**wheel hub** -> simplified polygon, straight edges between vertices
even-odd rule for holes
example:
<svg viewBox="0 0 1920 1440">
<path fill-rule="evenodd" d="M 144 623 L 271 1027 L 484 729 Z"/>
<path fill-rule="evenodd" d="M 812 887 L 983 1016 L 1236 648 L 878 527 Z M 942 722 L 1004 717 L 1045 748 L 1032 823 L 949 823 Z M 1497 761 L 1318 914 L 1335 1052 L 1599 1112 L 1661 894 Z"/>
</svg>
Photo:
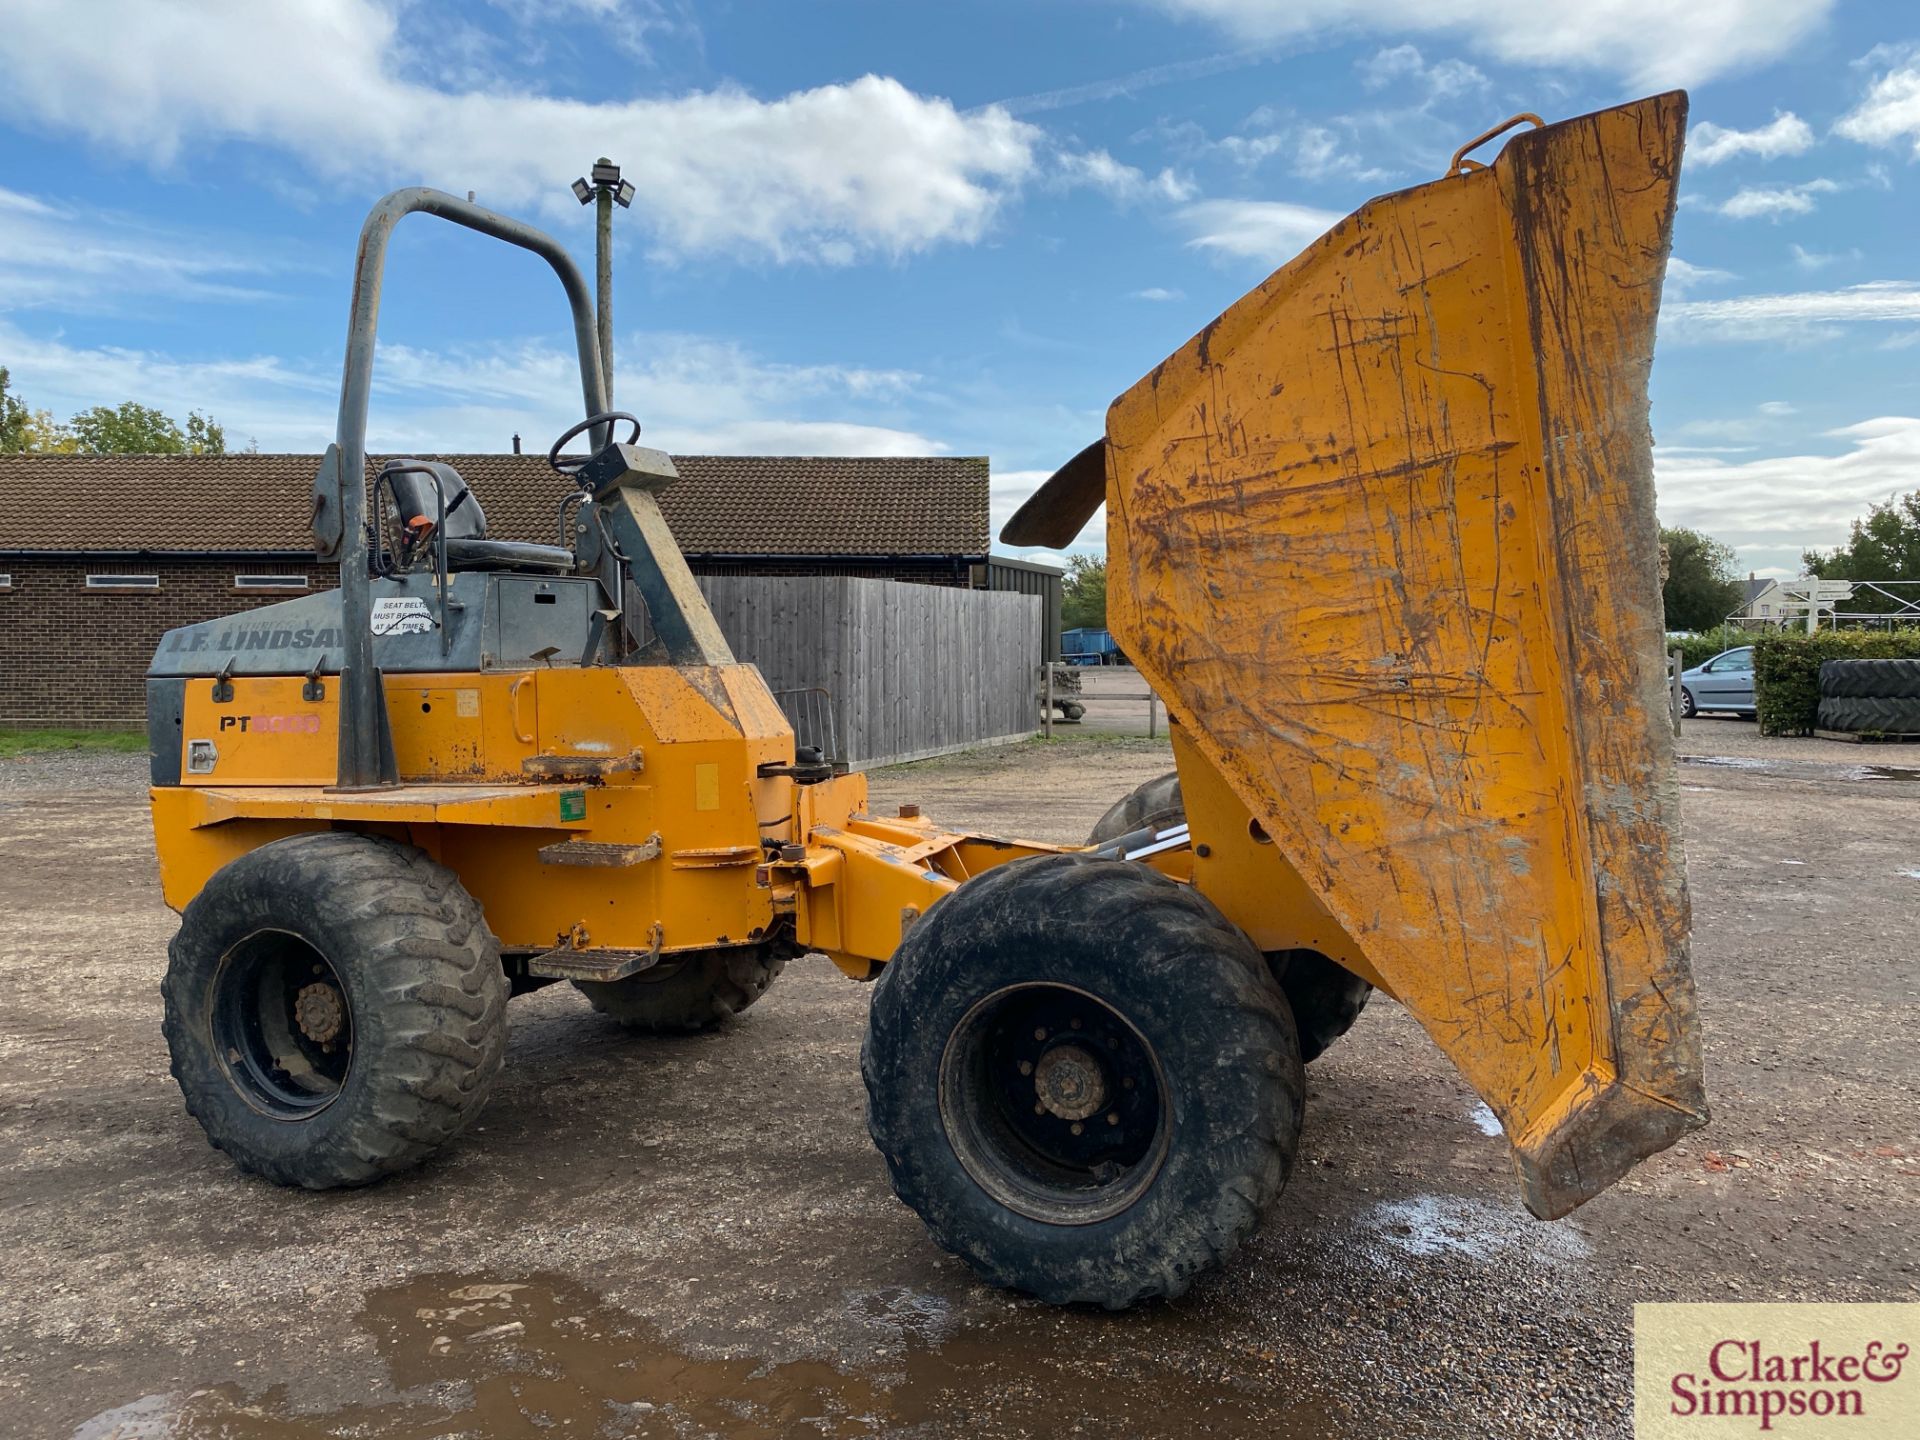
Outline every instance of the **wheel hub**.
<svg viewBox="0 0 1920 1440">
<path fill-rule="evenodd" d="M 345 1012 L 340 994 L 334 987 L 323 982 L 313 982 L 301 988 L 297 995 L 294 1010 L 295 1018 L 303 1035 L 317 1044 L 329 1044 L 339 1036 L 345 1020 Z"/>
<path fill-rule="evenodd" d="M 1034 1084 L 1038 1103 L 1054 1116 L 1071 1121 L 1083 1121 L 1107 1105 L 1108 1091 L 1102 1067 L 1094 1055 L 1076 1044 L 1069 1043 L 1049 1050 L 1034 1067 Z"/>
</svg>

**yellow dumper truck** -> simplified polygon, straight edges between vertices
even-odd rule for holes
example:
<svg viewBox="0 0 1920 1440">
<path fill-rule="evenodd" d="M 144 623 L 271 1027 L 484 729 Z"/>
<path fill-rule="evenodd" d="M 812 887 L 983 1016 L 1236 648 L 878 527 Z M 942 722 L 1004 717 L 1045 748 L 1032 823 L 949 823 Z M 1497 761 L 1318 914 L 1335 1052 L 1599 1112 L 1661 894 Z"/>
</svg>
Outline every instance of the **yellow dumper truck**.
<svg viewBox="0 0 1920 1440">
<path fill-rule="evenodd" d="M 341 588 L 169 633 L 151 668 L 152 811 L 166 901 L 183 914 L 164 982 L 165 1032 L 189 1111 L 238 1165 L 286 1185 L 359 1186 L 420 1161 L 475 1119 L 502 1064 L 508 996 L 562 979 L 636 1029 L 697 1029 L 753 1004 L 792 955 L 816 951 L 875 988 L 863 1059 L 871 1128 L 901 1198 L 986 1279 L 1055 1301 L 1120 1305 L 1180 1291 L 1244 1239 L 1287 1181 L 1302 1121 L 1302 1062 L 1340 1034 L 1375 988 L 1409 1009 L 1503 1123 L 1527 1206 L 1559 1217 L 1705 1119 L 1664 673 L 1646 390 L 1687 105 L 1671 94 L 1514 134 L 1486 166 L 1461 151 L 1445 178 L 1371 201 L 1250 292 L 1111 405 L 1105 435 L 1061 470 L 1007 527 L 1013 544 L 1062 544 L 1106 504 L 1111 630 L 1168 707 L 1177 774 L 1122 802 L 1085 848 L 955 832 L 920 814 L 874 815 L 864 779 L 796 741 L 757 669 L 735 662 L 659 512 L 674 466 L 607 405 L 586 284 L 557 243 L 527 226 L 433 190 L 396 191 L 371 212 L 359 248 L 338 430 L 313 489 L 315 547 L 340 562 Z M 560 545 L 490 537 L 481 498 L 445 463 L 394 460 L 369 476 L 364 441 L 384 249 L 407 213 L 435 214 L 543 257 L 566 290 L 578 345 L 584 419 L 552 448 Z"/>
</svg>

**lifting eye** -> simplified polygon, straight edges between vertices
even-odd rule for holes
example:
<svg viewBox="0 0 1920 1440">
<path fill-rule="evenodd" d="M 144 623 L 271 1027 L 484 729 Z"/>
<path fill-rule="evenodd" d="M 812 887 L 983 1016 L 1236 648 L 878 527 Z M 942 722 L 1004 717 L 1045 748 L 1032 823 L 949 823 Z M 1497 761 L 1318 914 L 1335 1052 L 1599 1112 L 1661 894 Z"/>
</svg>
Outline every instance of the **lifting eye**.
<svg viewBox="0 0 1920 1440">
<path fill-rule="evenodd" d="M 1272 838 L 1257 818 L 1248 820 L 1248 832 L 1251 839 L 1258 844 L 1273 844 Z"/>
</svg>

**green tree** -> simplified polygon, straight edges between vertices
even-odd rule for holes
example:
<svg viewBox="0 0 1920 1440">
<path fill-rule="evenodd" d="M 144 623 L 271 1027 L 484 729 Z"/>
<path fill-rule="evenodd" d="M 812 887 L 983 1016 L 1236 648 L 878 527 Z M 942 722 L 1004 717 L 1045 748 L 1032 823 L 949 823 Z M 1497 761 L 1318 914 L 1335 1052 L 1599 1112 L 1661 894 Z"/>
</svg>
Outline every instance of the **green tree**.
<svg viewBox="0 0 1920 1440">
<path fill-rule="evenodd" d="M 1666 554 L 1666 571 L 1663 583 L 1663 607 L 1668 631 L 1701 631 L 1717 626 L 1742 605 L 1743 589 L 1731 548 L 1691 528 L 1662 528 L 1659 535 Z"/>
<path fill-rule="evenodd" d="M 1882 505 L 1873 505 L 1867 517 L 1853 521 L 1848 543 L 1831 551 L 1810 550 L 1803 554 L 1803 564 L 1816 577 L 1862 581 L 1920 580 L 1920 491 L 1914 491 Z"/>
<path fill-rule="evenodd" d="M 226 437 L 223 426 L 196 411 L 191 411 L 184 429 L 188 453 L 216 455 L 227 453 Z M 257 451 L 257 445 L 249 448 Z"/>
<path fill-rule="evenodd" d="M 77 440 L 69 427 L 55 420 L 51 412 L 45 409 L 31 411 L 25 429 L 25 442 L 21 448 L 28 453 L 75 453 L 79 448 Z"/>
<path fill-rule="evenodd" d="M 1062 616 L 1065 628 L 1104 628 L 1106 624 L 1106 562 L 1104 556 L 1075 555 L 1068 558 L 1068 570 L 1063 582 Z"/>
<path fill-rule="evenodd" d="M 224 426 L 197 411 L 190 412 L 184 427 L 160 410 L 129 401 L 116 406 L 95 406 L 72 417 L 71 421 L 61 425 L 48 410 L 33 410 L 11 392 L 9 371 L 0 366 L 0 452 L 119 454 L 225 454 L 227 449 Z"/>
<path fill-rule="evenodd" d="M 10 376 L 6 367 L 0 367 L 0 452 L 17 452 L 25 449 L 31 416 L 27 406 L 10 392 Z"/>
</svg>

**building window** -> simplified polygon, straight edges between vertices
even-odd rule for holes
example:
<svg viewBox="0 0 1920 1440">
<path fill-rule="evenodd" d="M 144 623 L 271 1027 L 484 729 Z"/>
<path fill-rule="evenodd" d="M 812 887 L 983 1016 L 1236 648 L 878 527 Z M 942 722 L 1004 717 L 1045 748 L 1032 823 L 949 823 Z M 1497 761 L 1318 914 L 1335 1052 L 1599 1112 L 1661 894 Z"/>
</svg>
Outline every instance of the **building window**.
<svg viewBox="0 0 1920 1440">
<path fill-rule="evenodd" d="M 0 572 L 0 591 L 7 591 L 13 588 L 12 574 Z"/>
<path fill-rule="evenodd" d="M 287 574 L 283 575 L 267 574 L 235 574 L 234 587 L 239 590 L 282 591 L 307 591 L 311 585 L 306 575 Z"/>
<path fill-rule="evenodd" d="M 160 588 L 160 580 L 158 574 L 90 574 L 85 577 L 85 588 L 92 590 L 156 590 Z"/>
</svg>

